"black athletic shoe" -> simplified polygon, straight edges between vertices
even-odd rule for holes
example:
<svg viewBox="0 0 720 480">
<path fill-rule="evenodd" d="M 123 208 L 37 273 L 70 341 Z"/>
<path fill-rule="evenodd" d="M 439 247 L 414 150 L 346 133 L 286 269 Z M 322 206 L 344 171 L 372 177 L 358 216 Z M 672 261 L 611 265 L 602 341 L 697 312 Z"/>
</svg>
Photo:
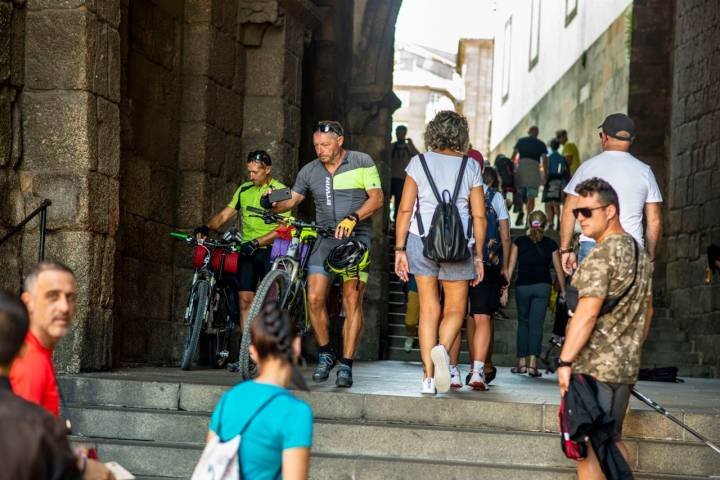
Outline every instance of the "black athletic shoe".
<svg viewBox="0 0 720 480">
<path fill-rule="evenodd" d="M 336 359 L 334 355 L 330 353 L 320 353 L 319 358 L 318 365 L 315 370 L 313 374 L 313 380 L 316 382 L 323 382 L 327 380 L 331 371 L 336 363 Z"/>
<path fill-rule="evenodd" d="M 348 388 L 352 386 L 353 382 L 352 375 L 352 368 L 346 365 L 341 364 L 337 372 L 336 385 L 338 387 Z"/>
<path fill-rule="evenodd" d="M 497 374 L 497 368 L 493 365 L 491 372 L 485 372 L 485 384 L 488 385 L 496 378 Z M 465 385 L 469 385 L 471 377 L 472 372 L 469 372 L 466 376 L 465 381 Z"/>
<path fill-rule="evenodd" d="M 492 368 L 491 372 L 487 372 L 485 373 L 486 381 L 486 385 L 488 385 L 496 378 L 497 374 L 497 368 L 493 365 Z"/>
<path fill-rule="evenodd" d="M 523 226 L 524 214 L 523 212 L 520 212 L 515 222 L 515 226 Z"/>
</svg>

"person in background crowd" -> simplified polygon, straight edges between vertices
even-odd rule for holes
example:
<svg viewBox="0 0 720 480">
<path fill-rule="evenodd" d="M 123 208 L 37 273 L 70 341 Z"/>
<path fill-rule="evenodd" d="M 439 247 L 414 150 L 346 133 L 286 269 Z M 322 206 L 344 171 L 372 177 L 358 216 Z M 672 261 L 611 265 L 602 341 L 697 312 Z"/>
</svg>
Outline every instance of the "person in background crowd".
<svg viewBox="0 0 720 480">
<path fill-rule="evenodd" d="M 414 340 L 418 333 L 419 311 L 419 300 L 417 286 L 414 275 L 409 275 L 407 287 L 407 296 L 406 313 L 404 322 L 406 338 L 404 344 L 404 351 L 407 353 L 411 352 L 414 344 Z"/>
<path fill-rule="evenodd" d="M 544 142 L 538 139 L 539 131 L 538 126 L 531 126 L 528 131 L 528 136 L 520 138 L 514 147 L 513 156 L 519 155 L 519 162 L 515 177 L 516 184 L 528 214 L 534 210 L 536 198 L 542 181 L 540 167 L 547 155 L 547 147 Z M 517 226 L 522 225 L 523 216 L 521 213 L 516 221 Z"/>
<path fill-rule="evenodd" d="M 419 339 L 423 368 L 422 393 L 431 394 L 448 391 L 451 383 L 448 352 L 460 331 L 466 310 L 469 282 L 478 283 L 483 279 L 483 247 L 486 227 L 484 202 L 480 169 L 476 162 L 468 160 L 461 182 L 456 205 L 463 224 L 463 231 L 467 233 L 471 210 L 476 256 L 461 262 L 438 263 L 424 256 L 422 235 L 428 232 L 438 202 L 432 191 L 428 177 L 422 166 L 420 156 L 415 156 L 409 164 L 396 224 L 395 271 L 401 280 L 408 281 L 408 273 L 415 275 L 420 302 Z M 452 111 L 440 111 L 428 125 L 425 132 L 425 143 L 431 150 L 424 155 L 429 172 L 439 191 L 454 189 L 469 141 L 467 119 Z M 445 303 L 441 312 L 438 279 L 442 285 Z M 417 215 L 413 215 L 416 199 L 418 204 Z M 423 226 L 421 231 L 418 218 Z"/>
<path fill-rule="evenodd" d="M 475 390 L 485 390 L 488 384 L 495 378 L 497 370 L 492 364 L 492 357 L 494 333 L 493 315 L 498 311 L 501 305 L 501 294 L 508 284 L 509 275 L 507 269 L 509 264 L 511 239 L 510 235 L 509 216 L 506 205 L 499 191 L 499 179 L 496 170 L 488 166 L 483 173 L 487 226 L 484 249 L 484 280 L 469 289 L 470 311 L 466 327 L 469 351 L 472 363 L 466 383 Z M 461 342 L 461 337 L 459 333 L 451 353 L 452 388 L 462 388 L 461 375 L 457 365 Z"/>
<path fill-rule="evenodd" d="M 519 200 L 521 198 L 514 193 L 516 191 L 514 177 L 514 164 L 511 159 L 501 154 L 496 157 L 494 166 L 501 180 L 501 192 L 504 199 L 506 199 L 506 203 L 507 207 L 515 204 L 516 196 Z M 507 196 L 509 193 L 513 193 L 513 197 L 509 203 Z M 515 209 L 516 211 L 520 211 L 519 209 Z"/>
<path fill-rule="evenodd" d="M 655 260 L 657 245 L 662 233 L 662 221 L 661 210 L 662 196 L 651 167 L 629 154 L 629 150 L 635 137 L 635 124 L 626 114 L 616 113 L 608 116 L 600 127 L 599 135 L 603 152 L 582 163 L 565 188 L 566 197 L 561 222 L 560 242 L 563 268 L 569 276 L 595 245 L 594 240 L 584 235 L 580 235 L 580 245 L 577 257 L 570 247 L 576 220 L 571 212 L 576 208 L 579 197 L 575 189 L 581 182 L 594 177 L 601 178 L 610 184 L 619 196 L 620 208 L 620 221 L 623 229 L 634 237 L 640 246 L 644 246 L 653 264 Z M 643 237 L 643 219 L 645 226 Z"/>
<path fill-rule="evenodd" d="M 565 296 L 565 283 L 557 243 L 544 235 L 547 219 L 542 211 L 533 211 L 529 217 L 530 226 L 526 235 L 516 238 L 511 249 L 508 271 L 511 275 L 516 265 L 519 267 L 516 282 L 516 299 L 518 314 L 517 347 L 518 365 L 511 369 L 511 373 L 522 374 L 526 373 L 534 377 L 542 376 L 537 367 L 537 358 L 541 353 L 544 322 L 550 296 L 552 281 L 549 268 L 553 267 L 560 281 L 561 295 Z"/>
<path fill-rule="evenodd" d="M 575 188 L 577 199 L 572 213 L 579 220 L 583 233 L 596 241 L 596 245 L 581 264 L 573 277 L 572 284 L 578 291 L 579 301 L 567 328 L 567 333 L 559 358 L 557 374 L 561 395 L 565 395 L 577 373 L 591 376 L 596 386 L 596 400 L 602 410 L 615 421 L 614 441 L 625 459 L 628 460 L 628 451 L 622 441 L 622 427 L 631 391 L 638 378 L 642 347 L 649 331 L 653 313 L 652 300 L 652 267 L 647 254 L 636 245 L 636 239 L 624 231 L 620 219 L 621 207 L 618 194 L 608 182 L 599 178 L 592 178 L 579 183 Z M 588 452 L 587 458 L 576 463 L 579 480 L 604 478 L 594 446 Z M 621 297 L 621 300 L 608 313 L 602 314 L 601 310 L 606 299 Z"/>
<path fill-rule="evenodd" d="M 569 175 L 574 175 L 581 163 L 579 152 L 575 143 L 568 141 L 568 135 L 566 130 L 563 129 L 556 132 L 556 137 L 563 149 L 559 153 L 564 157 L 567 163 Z"/>
<path fill-rule="evenodd" d="M 79 456 L 71 450 L 64 425 L 39 404 L 24 399 L 13 392 L 9 379 L 9 374 L 13 364 L 19 354 L 27 336 L 31 334 L 26 307 L 20 300 L 8 293 L 0 291 L 0 427 L 0 452 L 2 452 L 2 463 L 0 477 L 15 480 L 48 480 L 61 479 L 114 480 L 112 473 L 99 461 L 87 458 L 83 450 Z"/>
<path fill-rule="evenodd" d="M 477 162 L 480 169 L 481 174 L 482 174 L 485 168 L 485 162 L 484 157 L 481 152 L 471 147 L 471 148 L 468 149 L 467 153 L 468 157 L 472 158 L 473 159 Z"/>
<path fill-rule="evenodd" d="M 396 137 L 396 141 L 392 143 L 391 154 L 391 184 L 390 193 L 394 198 L 394 211 L 397 212 L 398 207 L 402 193 L 403 186 L 405 179 L 405 171 L 411 158 L 415 156 L 418 152 L 411 138 L 406 138 L 407 132 L 407 127 L 403 125 L 398 125 L 395 131 Z"/>
<path fill-rule="evenodd" d="M 305 402 L 296 398 L 288 389 L 291 382 L 306 392 L 308 388 L 296 366 L 300 353 L 300 338 L 296 336 L 294 324 L 285 312 L 279 309 L 275 302 L 265 307 L 252 326 L 251 356 L 258 363 L 259 375 L 256 379 L 240 383 L 222 396 L 213 412 L 207 437 L 208 442 L 218 436 L 223 443 L 241 434 L 239 454 L 241 477 L 259 480 L 271 480 L 281 477 L 285 480 L 304 480 L 308 478 L 313 426 L 312 408 Z"/>
<path fill-rule="evenodd" d="M 543 167 L 545 174 L 545 183 L 543 193 L 543 199 L 548 220 L 548 228 L 555 229 L 555 217 L 557 214 L 558 224 L 557 230 L 559 228 L 561 213 L 560 208 L 565 180 L 568 170 L 566 161 L 564 157 L 558 153 L 559 143 L 558 139 L 554 139 L 549 143 L 552 153 L 544 159 Z"/>
</svg>

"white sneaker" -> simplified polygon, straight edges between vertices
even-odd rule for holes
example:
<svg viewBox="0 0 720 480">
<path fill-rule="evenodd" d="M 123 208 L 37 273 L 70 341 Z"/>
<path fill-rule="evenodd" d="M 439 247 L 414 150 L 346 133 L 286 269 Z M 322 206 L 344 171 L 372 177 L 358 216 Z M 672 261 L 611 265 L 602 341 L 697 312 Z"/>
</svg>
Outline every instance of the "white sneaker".
<svg viewBox="0 0 720 480">
<path fill-rule="evenodd" d="M 421 394 L 428 394 L 435 395 L 436 393 L 436 389 L 434 379 L 430 377 L 431 378 L 426 378 L 422 380 Z"/>
<path fill-rule="evenodd" d="M 442 393 L 447 392 L 450 388 L 450 382 L 449 356 L 444 346 L 440 344 L 433 347 L 430 353 L 434 366 L 434 379 L 437 392 Z"/>
<path fill-rule="evenodd" d="M 469 384 L 473 390 L 478 390 L 483 391 L 487 389 L 487 386 L 485 380 L 485 375 L 483 371 L 477 372 L 479 371 L 471 370 L 471 376 Z"/>
<path fill-rule="evenodd" d="M 454 389 L 462 388 L 463 384 L 462 383 L 461 374 L 457 366 L 453 366 L 450 370 L 450 374 L 451 378 L 450 383 L 450 387 Z"/>
<path fill-rule="evenodd" d="M 407 336 L 405 340 L 404 345 L 404 351 L 409 354 L 412 350 L 413 345 L 414 341 L 414 339 L 415 338 Z"/>
</svg>

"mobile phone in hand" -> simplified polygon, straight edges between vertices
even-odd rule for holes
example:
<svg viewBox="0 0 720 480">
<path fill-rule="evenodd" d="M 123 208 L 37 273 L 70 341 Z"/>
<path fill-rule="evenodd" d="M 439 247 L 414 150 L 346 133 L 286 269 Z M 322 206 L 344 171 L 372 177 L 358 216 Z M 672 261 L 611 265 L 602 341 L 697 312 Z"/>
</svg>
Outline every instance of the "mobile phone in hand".
<svg viewBox="0 0 720 480">
<path fill-rule="evenodd" d="M 279 202 L 291 199 L 292 196 L 289 188 L 283 188 L 281 189 L 273 190 L 269 196 L 269 202 L 274 203 Z"/>
</svg>

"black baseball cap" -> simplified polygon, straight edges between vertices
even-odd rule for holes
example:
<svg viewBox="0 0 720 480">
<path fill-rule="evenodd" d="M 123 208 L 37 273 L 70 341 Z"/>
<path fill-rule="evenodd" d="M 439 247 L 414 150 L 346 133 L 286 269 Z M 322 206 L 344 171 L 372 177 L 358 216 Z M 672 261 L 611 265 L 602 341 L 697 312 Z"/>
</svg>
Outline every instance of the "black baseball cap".
<svg viewBox="0 0 720 480">
<path fill-rule="evenodd" d="M 606 117 L 603 123 L 597 128 L 602 128 L 603 132 L 610 137 L 623 141 L 632 141 L 635 136 L 635 125 L 632 119 L 623 113 L 615 113 Z"/>
</svg>

